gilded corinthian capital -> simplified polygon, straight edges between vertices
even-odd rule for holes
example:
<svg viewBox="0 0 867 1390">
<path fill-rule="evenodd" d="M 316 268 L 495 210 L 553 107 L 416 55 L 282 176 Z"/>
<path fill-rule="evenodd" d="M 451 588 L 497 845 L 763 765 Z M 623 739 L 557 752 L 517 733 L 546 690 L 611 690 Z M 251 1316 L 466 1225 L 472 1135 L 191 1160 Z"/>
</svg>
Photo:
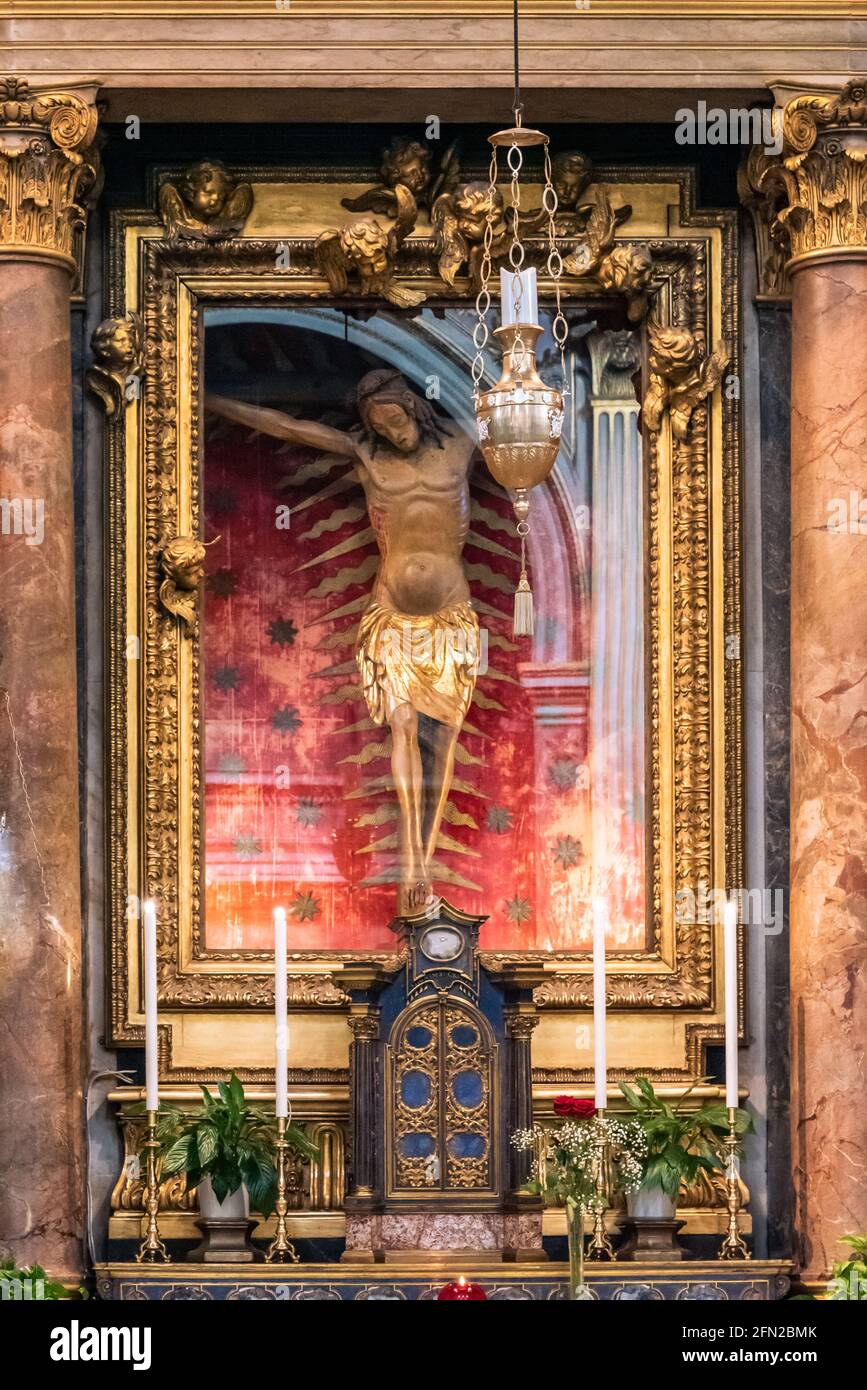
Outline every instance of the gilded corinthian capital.
<svg viewBox="0 0 867 1390">
<path fill-rule="evenodd" d="M 75 274 L 86 221 L 85 196 L 95 185 L 100 161 L 94 144 L 98 120 L 93 86 L 74 90 L 32 89 L 26 81 L 9 76 L 0 80 L 0 257 L 22 259 L 48 259 L 65 265 Z"/>
<path fill-rule="evenodd" d="M 752 149 L 741 172 L 740 195 L 753 214 L 759 258 L 760 292 L 776 296 L 787 292 L 787 272 L 808 258 L 832 258 L 853 253 L 867 255 L 867 77 L 851 79 L 839 94 L 829 97 L 817 94 L 797 95 L 775 112 L 775 127 L 781 138 L 780 154 L 769 154 L 761 146 Z"/>
</svg>

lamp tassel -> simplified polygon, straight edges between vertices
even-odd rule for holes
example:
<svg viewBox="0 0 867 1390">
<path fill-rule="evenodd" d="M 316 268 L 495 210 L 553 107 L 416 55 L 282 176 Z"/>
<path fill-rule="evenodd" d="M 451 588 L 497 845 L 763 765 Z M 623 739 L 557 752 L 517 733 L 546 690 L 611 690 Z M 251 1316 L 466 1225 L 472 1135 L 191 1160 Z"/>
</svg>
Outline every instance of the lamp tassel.
<svg viewBox="0 0 867 1390">
<path fill-rule="evenodd" d="M 514 502 L 515 510 L 518 517 L 517 533 L 521 541 L 521 572 L 514 600 L 513 636 L 534 636 L 534 611 L 533 596 L 527 573 L 526 558 L 526 542 L 530 527 L 527 520 L 528 506 L 525 491 L 520 490 Z"/>
<path fill-rule="evenodd" d="M 515 592 L 514 603 L 513 636 L 532 636 L 534 632 L 534 611 L 533 596 L 526 570 L 522 569 L 518 586 Z"/>
</svg>

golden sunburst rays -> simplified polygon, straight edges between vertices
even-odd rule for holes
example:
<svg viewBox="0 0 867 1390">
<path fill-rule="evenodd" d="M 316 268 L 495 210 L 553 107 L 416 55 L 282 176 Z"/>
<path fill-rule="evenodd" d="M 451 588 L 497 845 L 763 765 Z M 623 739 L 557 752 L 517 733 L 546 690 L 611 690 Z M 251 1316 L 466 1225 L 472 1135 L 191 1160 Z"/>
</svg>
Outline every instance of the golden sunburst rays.
<svg viewBox="0 0 867 1390">
<path fill-rule="evenodd" d="M 486 506 L 474 498 L 471 503 L 470 516 L 472 522 L 484 524 L 490 530 L 508 535 L 510 537 L 514 537 L 514 522 L 510 517 L 501 515 L 492 508 Z M 473 532 L 472 535 L 478 535 L 478 532 Z M 510 555 L 515 552 L 509 551 Z"/>
<path fill-rule="evenodd" d="M 301 534 L 299 541 L 316 540 L 323 534 L 337 531 L 345 525 L 356 522 L 364 518 L 366 513 L 363 504 L 358 503 L 335 510 L 327 517 L 323 518 L 307 531 Z"/>
<path fill-rule="evenodd" d="M 369 603 L 372 582 L 381 561 L 353 469 L 328 477 L 346 459 L 325 454 L 291 473 L 279 486 L 294 491 L 309 487 L 291 503 L 293 524 L 299 514 L 319 507 L 297 539 L 303 547 L 295 573 L 309 573 L 312 585 L 304 596 L 317 606 L 306 615 L 305 630 L 327 629 L 310 647 L 325 659 L 311 677 L 326 686 L 315 697 L 323 712 L 346 714 L 337 727 L 328 727 L 328 736 L 349 740 L 347 752 L 337 744 L 328 762 L 354 771 L 353 782 L 342 795 L 347 808 L 358 806 L 348 818 L 353 829 L 370 837 L 354 850 L 359 863 L 382 858 L 358 884 L 359 888 L 399 882 L 400 870 L 396 863 L 398 810 L 390 768 L 391 734 L 367 716 L 354 652 L 360 617 Z M 472 481 L 471 526 L 465 545 L 477 554 L 464 560 L 475 609 L 485 630 L 487 666 L 477 679 L 473 702 L 481 712 L 504 714 L 507 706 L 495 696 L 517 682 L 508 670 L 490 663 L 490 652 L 507 656 L 520 650 L 510 638 L 512 613 L 496 602 L 513 592 L 518 555 L 498 538 L 512 536 L 506 493 L 482 476 Z M 491 746 L 491 735 L 476 723 L 465 720 L 455 755 L 456 769 L 431 872 L 436 881 L 472 892 L 482 892 L 482 886 L 444 858 L 481 859 L 472 839 L 480 824 L 474 815 L 457 804 L 462 798 L 478 804 L 491 798 L 478 782 L 486 765 L 485 746 Z"/>
<path fill-rule="evenodd" d="M 303 487 L 313 480 L 325 477 L 338 466 L 348 467 L 349 461 L 346 455 L 340 454 L 320 453 L 311 461 L 294 468 L 275 483 L 276 489 L 281 491 Z M 274 449 L 274 456 L 278 457 L 284 454 L 296 452 L 299 446 L 293 441 Z M 307 500 L 304 505 L 311 505 L 315 495 Z M 353 482 L 352 469 L 350 466 L 350 477 Z M 253 437 L 257 437 L 256 431 Z"/>
</svg>

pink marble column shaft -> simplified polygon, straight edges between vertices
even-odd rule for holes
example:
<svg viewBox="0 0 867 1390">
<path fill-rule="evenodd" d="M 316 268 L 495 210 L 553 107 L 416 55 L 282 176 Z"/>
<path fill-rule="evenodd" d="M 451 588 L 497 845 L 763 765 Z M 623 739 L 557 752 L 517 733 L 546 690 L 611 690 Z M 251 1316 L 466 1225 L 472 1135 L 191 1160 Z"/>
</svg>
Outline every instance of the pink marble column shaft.
<svg viewBox="0 0 867 1390">
<path fill-rule="evenodd" d="M 797 1252 L 804 1270 L 818 1276 L 844 1255 L 840 1236 L 867 1231 L 867 255 L 842 251 L 832 259 L 804 259 L 793 267 L 792 460 L 792 863 L 791 940 L 793 1157 L 795 1169 Z"/>
<path fill-rule="evenodd" d="M 21 1264 L 40 1263 L 55 1277 L 75 1277 L 83 1269 L 82 1078 L 82 1004 L 74 586 L 69 269 L 57 261 L 0 258 L 0 775 L 0 1249 Z"/>
</svg>

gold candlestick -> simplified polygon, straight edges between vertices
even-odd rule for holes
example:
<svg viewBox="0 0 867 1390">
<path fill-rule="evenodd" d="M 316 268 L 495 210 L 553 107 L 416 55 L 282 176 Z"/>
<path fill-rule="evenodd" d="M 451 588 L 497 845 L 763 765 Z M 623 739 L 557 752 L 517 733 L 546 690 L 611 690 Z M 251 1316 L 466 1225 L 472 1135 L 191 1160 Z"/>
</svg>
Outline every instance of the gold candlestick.
<svg viewBox="0 0 867 1390">
<path fill-rule="evenodd" d="M 728 1153 L 726 1165 L 726 1184 L 727 1194 L 728 1228 L 718 1255 L 718 1259 L 736 1259 L 749 1260 L 751 1257 L 744 1240 L 740 1233 L 738 1220 L 741 1203 L 737 1149 L 738 1139 L 736 1131 L 736 1108 L 728 1107 L 729 1132 L 725 1142 Z"/>
<path fill-rule="evenodd" d="M 266 1254 L 266 1262 L 299 1262 L 299 1257 L 288 1235 L 286 1216 L 288 1209 L 286 1175 L 286 1162 L 287 1146 L 285 1136 L 287 1117 L 277 1116 L 277 1169 L 276 1232 Z"/>
<path fill-rule="evenodd" d="M 614 1248 L 605 1228 L 604 1214 L 608 1204 L 608 1151 L 609 1147 L 604 1111 L 597 1111 L 596 1118 L 601 1128 L 601 1139 L 594 1162 L 596 1199 L 592 1237 L 588 1246 L 586 1258 L 592 1260 L 616 1259 Z"/>
<path fill-rule="evenodd" d="M 144 1208 L 147 1218 L 146 1230 L 135 1260 L 140 1263 L 166 1261 L 170 1259 L 165 1246 L 159 1235 L 157 1216 L 159 1204 L 159 1190 L 156 1173 L 156 1158 L 159 1145 L 156 1135 L 157 1111 L 148 1110 L 147 1115 L 147 1138 L 144 1145 L 146 1153 L 146 1182 L 144 1198 Z"/>
</svg>

